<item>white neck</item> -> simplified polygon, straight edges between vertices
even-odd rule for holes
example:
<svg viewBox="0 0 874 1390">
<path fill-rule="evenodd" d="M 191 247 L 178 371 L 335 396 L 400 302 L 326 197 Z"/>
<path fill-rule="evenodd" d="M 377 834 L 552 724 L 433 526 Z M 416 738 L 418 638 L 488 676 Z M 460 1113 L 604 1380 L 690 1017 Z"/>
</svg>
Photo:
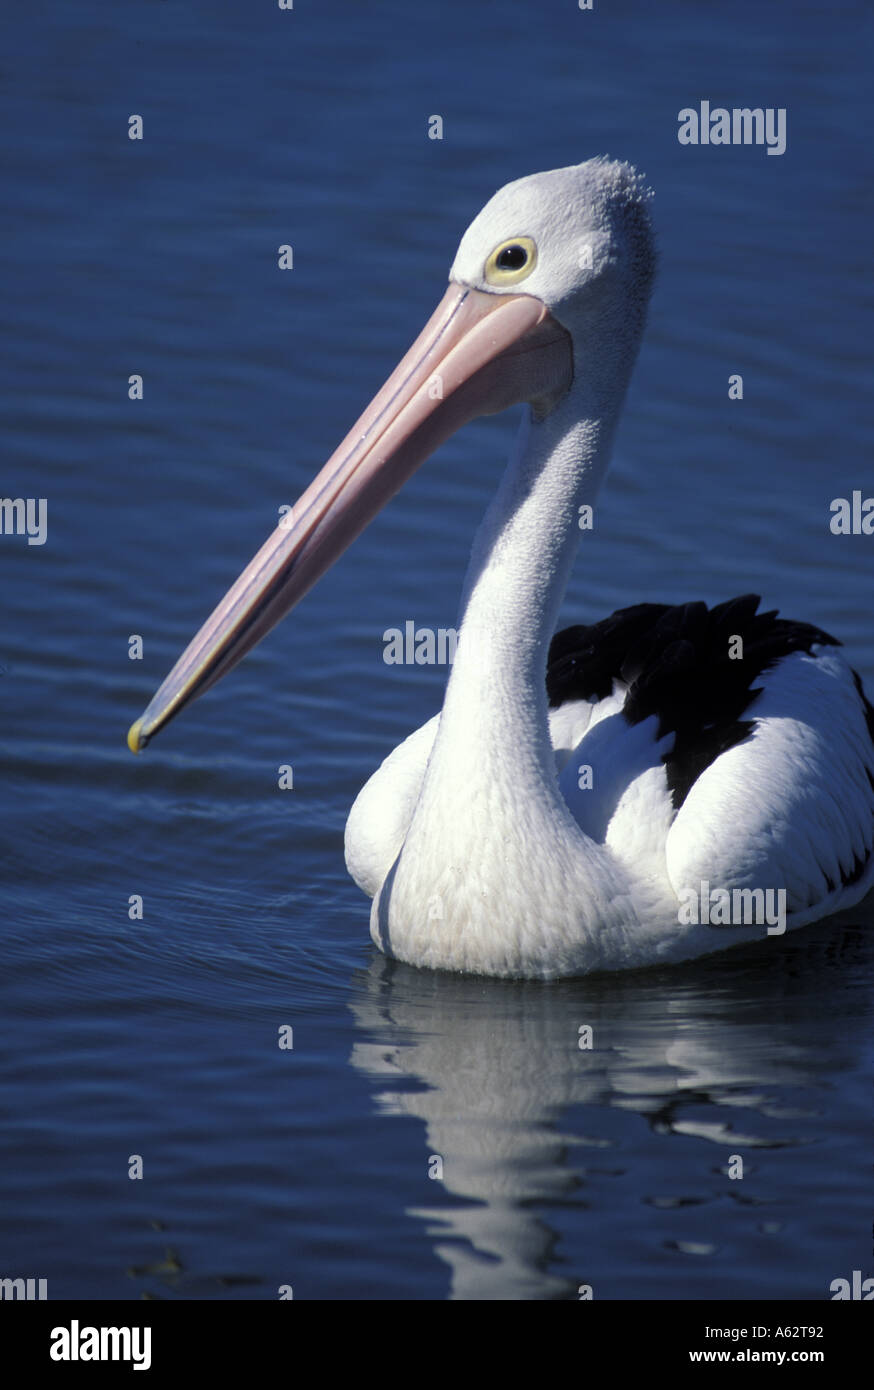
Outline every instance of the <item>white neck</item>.
<svg viewBox="0 0 874 1390">
<path fill-rule="evenodd" d="M 459 621 L 460 633 L 455 661 L 447 689 L 438 741 L 459 750 L 472 737 L 481 758 L 483 748 L 496 743 L 516 757 L 532 758 L 553 783 L 553 761 L 546 714 L 545 668 L 548 649 L 581 536 L 580 507 L 594 502 L 608 465 L 612 428 L 586 410 L 575 390 L 544 421 L 536 421 L 526 412 L 508 468 L 476 536 L 465 581 Z"/>
<path fill-rule="evenodd" d="M 374 906 L 374 922 L 394 955 L 437 966 L 514 974 L 523 960 L 530 970 L 549 936 L 548 955 L 554 966 L 568 895 L 573 895 L 576 938 L 590 900 L 592 930 L 604 922 L 604 903 L 617 895 L 616 867 L 603 849 L 583 835 L 560 796 L 548 726 L 545 670 L 548 647 L 580 537 L 579 507 L 593 502 L 607 468 L 616 412 L 599 419 L 580 383 L 544 420 L 525 419 L 505 476 L 477 534 L 465 583 L 458 645 L 434 747 L 404 847 Z M 526 892 L 513 890 L 522 874 Z"/>
</svg>

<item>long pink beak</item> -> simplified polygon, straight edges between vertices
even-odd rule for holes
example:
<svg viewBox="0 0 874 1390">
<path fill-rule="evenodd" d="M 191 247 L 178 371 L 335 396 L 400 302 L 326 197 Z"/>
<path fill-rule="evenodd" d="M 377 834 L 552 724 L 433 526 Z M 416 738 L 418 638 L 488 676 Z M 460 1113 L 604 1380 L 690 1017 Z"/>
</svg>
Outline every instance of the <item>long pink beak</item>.
<svg viewBox="0 0 874 1390">
<path fill-rule="evenodd" d="M 475 416 L 494 413 L 524 399 L 547 409 L 569 386 L 574 371 L 571 338 L 536 297 L 514 294 L 488 294 L 452 283 L 425 328 L 345 439 L 212 613 L 172 669 L 143 714 L 128 731 L 128 746 L 136 753 L 185 706 L 223 676 L 281 620 L 343 552 L 418 467 L 451 434 Z"/>
</svg>

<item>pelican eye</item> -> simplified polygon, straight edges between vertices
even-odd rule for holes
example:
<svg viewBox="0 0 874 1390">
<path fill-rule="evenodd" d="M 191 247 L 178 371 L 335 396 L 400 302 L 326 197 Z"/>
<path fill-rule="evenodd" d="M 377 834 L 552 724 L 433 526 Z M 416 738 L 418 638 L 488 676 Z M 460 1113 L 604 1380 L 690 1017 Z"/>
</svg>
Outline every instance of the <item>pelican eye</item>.
<svg viewBox="0 0 874 1390">
<path fill-rule="evenodd" d="M 534 241 L 530 237 L 521 236 L 507 240 L 494 249 L 485 264 L 485 278 L 488 283 L 497 286 L 514 284 L 526 278 L 534 269 L 537 259 L 537 250 Z"/>
</svg>

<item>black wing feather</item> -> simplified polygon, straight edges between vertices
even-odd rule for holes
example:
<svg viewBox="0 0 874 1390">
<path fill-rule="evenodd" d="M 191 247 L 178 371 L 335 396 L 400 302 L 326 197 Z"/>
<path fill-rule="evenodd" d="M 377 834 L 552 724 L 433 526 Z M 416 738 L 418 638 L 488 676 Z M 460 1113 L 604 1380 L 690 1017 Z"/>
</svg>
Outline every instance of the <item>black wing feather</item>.
<svg viewBox="0 0 874 1390">
<path fill-rule="evenodd" d="M 796 652 L 810 653 L 814 646 L 840 646 L 839 640 L 811 624 L 779 618 L 776 610 L 758 614 L 759 596 L 743 595 L 708 609 L 704 602 L 670 605 L 645 603 L 622 609 L 596 624 L 565 629 L 554 636 L 548 656 L 546 680 L 550 706 L 556 707 L 571 699 L 601 700 L 610 694 L 617 678 L 628 687 L 622 715 L 632 725 L 657 715 L 659 739 L 674 732 L 673 748 L 663 759 L 674 806 L 678 809 L 699 776 L 722 753 L 751 735 L 756 720 L 742 718 L 762 689 L 753 683 L 782 658 Z M 874 741 L 874 712 L 856 679 Z M 742 639 L 742 660 L 730 657 L 731 639 Z"/>
</svg>

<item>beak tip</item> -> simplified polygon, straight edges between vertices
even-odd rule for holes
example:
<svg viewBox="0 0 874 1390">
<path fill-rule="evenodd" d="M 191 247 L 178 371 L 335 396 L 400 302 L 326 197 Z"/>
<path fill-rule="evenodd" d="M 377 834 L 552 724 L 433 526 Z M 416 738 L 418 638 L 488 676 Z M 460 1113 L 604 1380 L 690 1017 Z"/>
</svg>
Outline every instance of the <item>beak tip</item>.
<svg viewBox="0 0 874 1390">
<path fill-rule="evenodd" d="M 127 743 L 129 748 L 132 753 L 137 754 L 145 747 L 147 741 L 142 735 L 143 718 L 140 718 L 131 725 L 127 735 Z"/>
</svg>

